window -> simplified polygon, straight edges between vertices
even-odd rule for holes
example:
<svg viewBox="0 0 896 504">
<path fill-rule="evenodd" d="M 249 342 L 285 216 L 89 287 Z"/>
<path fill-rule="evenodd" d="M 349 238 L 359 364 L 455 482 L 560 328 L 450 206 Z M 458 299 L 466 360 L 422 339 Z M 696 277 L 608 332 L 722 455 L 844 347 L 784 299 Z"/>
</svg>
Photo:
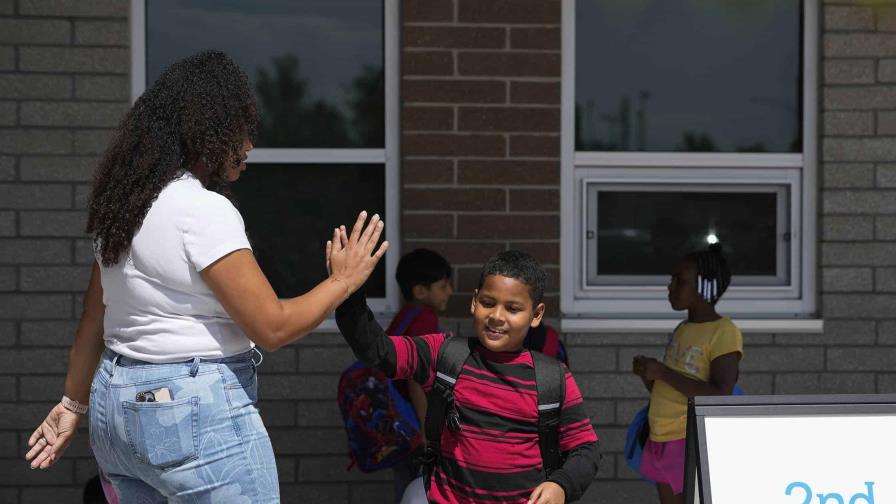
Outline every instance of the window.
<svg viewBox="0 0 896 504">
<path fill-rule="evenodd" d="M 301 294 L 325 278 L 324 244 L 337 224 L 351 225 L 361 208 L 387 219 L 386 238 L 398 244 L 398 152 L 397 101 L 398 13 L 397 0 L 321 0 L 301 2 L 278 0 L 221 3 L 210 0 L 133 1 L 132 6 L 132 87 L 134 100 L 173 61 L 211 47 L 225 51 L 246 71 L 257 100 L 259 119 L 257 145 L 248 158 L 249 168 L 232 187 L 259 262 L 280 298 Z M 367 286 L 371 307 L 378 312 L 398 309 L 398 291 L 392 280 L 399 252 L 396 246 L 373 274 Z"/>
<path fill-rule="evenodd" d="M 689 0 L 564 0 L 562 174 L 563 218 L 561 233 L 562 272 L 561 299 L 565 317 L 638 318 L 675 317 L 666 299 L 670 265 L 687 252 L 704 249 L 711 242 L 720 242 L 734 277 L 719 310 L 740 317 L 767 318 L 804 317 L 815 312 L 815 198 L 817 2 L 696 2 Z"/>
</svg>

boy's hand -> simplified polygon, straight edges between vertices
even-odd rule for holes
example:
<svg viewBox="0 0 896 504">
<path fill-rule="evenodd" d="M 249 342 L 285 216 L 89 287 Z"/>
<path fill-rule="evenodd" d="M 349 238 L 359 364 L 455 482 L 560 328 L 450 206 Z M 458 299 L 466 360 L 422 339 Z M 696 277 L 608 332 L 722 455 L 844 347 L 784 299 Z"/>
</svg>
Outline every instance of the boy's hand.
<svg viewBox="0 0 896 504">
<path fill-rule="evenodd" d="M 561 486 L 553 482 L 547 481 L 537 487 L 529 497 L 528 504 L 565 504 L 565 492 Z"/>
<path fill-rule="evenodd" d="M 376 248 L 384 226 L 378 215 L 374 215 L 365 227 L 367 213 L 362 211 L 359 215 L 349 236 L 344 226 L 334 229 L 333 239 L 327 242 L 326 248 L 328 273 L 334 281 L 345 282 L 349 295 L 359 289 L 367 279 L 388 248 L 388 242 L 384 241 L 380 246 Z"/>
</svg>

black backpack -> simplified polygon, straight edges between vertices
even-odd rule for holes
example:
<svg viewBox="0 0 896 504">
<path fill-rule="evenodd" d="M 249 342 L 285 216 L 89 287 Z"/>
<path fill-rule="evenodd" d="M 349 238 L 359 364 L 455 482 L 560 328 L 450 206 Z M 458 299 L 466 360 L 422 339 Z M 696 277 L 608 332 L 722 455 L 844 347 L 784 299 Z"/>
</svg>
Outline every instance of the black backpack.
<svg viewBox="0 0 896 504">
<path fill-rule="evenodd" d="M 426 449 L 422 458 L 424 481 L 428 492 L 432 475 L 440 455 L 441 436 L 445 423 L 451 430 L 458 430 L 460 426 L 459 416 L 454 404 L 453 389 L 459 375 L 472 350 L 479 342 L 474 338 L 448 337 L 444 341 L 439 351 L 436 364 L 436 375 L 432 390 L 428 396 L 428 405 L 425 424 Z M 559 428 L 562 405 L 565 398 L 565 372 L 560 362 L 537 351 L 530 351 L 534 366 L 538 399 L 538 420 L 539 443 L 546 477 L 562 465 L 562 458 L 559 449 Z"/>
</svg>

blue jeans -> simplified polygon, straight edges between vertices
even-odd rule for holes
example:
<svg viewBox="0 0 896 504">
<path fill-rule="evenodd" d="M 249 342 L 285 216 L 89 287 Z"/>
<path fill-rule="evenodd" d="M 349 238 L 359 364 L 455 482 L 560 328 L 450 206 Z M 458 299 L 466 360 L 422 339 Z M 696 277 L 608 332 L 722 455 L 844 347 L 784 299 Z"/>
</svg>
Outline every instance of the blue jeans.
<svg viewBox="0 0 896 504">
<path fill-rule="evenodd" d="M 154 364 L 127 358 L 107 349 L 103 354 L 91 388 L 89 417 L 90 443 L 99 466 L 111 482 L 121 502 L 157 503 L 258 503 L 279 502 L 279 486 L 272 445 L 255 404 L 257 400 L 257 377 L 252 351 L 223 359 L 199 360 L 168 364 Z M 137 402 L 137 393 L 164 388 L 169 388 L 172 400 L 168 402 Z"/>
</svg>

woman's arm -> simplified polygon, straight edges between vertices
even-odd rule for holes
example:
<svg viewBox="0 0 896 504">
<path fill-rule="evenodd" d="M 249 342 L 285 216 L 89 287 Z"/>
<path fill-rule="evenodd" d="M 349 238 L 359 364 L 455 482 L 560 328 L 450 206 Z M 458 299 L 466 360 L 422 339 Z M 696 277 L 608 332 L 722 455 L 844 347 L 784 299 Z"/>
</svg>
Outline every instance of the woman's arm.
<svg viewBox="0 0 896 504">
<path fill-rule="evenodd" d="M 85 296 L 83 309 L 80 321 L 69 355 L 68 370 L 65 383 L 64 395 L 84 405 L 88 404 L 92 378 L 104 347 L 103 334 L 104 305 L 99 266 L 94 263 Z M 81 415 L 67 409 L 60 402 L 52 409 L 47 417 L 34 432 L 28 442 L 29 450 L 26 455 L 26 460 L 31 461 L 31 467 L 45 469 L 55 463 L 61 456 L 70 443 L 80 424 Z"/>
<path fill-rule="evenodd" d="M 65 384 L 65 395 L 70 398 L 83 404 L 88 404 L 91 384 L 99 359 L 105 347 L 103 336 L 105 306 L 103 302 L 103 292 L 101 282 L 99 265 L 94 261 L 85 297 L 80 321 L 69 356 L 68 371 Z"/>
<path fill-rule="evenodd" d="M 265 350 L 272 351 L 301 338 L 313 330 L 354 291 L 360 288 L 388 247 L 388 242 L 384 242 L 374 251 L 383 229 L 383 222 L 375 214 L 365 228 L 366 212 L 361 212 L 350 235 L 343 240 L 339 235 L 345 233 L 344 229 L 334 229 L 333 241 L 326 246 L 332 247 L 330 276 L 306 294 L 290 299 L 279 299 L 258 265 L 251 251 L 243 249 L 232 252 L 203 269 L 200 273 L 226 311 L 251 340 Z"/>
</svg>

